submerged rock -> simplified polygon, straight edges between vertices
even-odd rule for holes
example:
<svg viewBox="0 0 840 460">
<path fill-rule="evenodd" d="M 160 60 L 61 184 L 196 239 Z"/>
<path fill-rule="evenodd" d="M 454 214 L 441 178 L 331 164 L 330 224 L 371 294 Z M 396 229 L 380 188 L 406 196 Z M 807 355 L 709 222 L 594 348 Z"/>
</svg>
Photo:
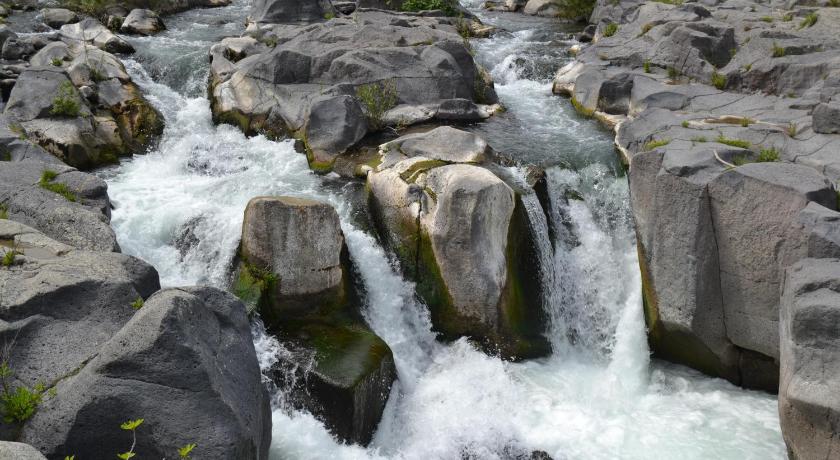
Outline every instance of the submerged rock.
<svg viewBox="0 0 840 460">
<path fill-rule="evenodd" d="M 539 289 L 522 289 L 527 279 L 538 283 L 539 276 L 525 267 L 536 270 L 527 257 L 533 242 L 529 241 L 528 223 L 519 194 L 485 167 L 462 163 L 483 161 L 488 150 L 486 143 L 473 135 L 448 128 L 439 128 L 424 135 L 409 135 L 383 145 L 381 163 L 367 176 L 371 208 L 381 236 L 397 255 L 407 276 L 416 282 L 418 291 L 429 307 L 435 328 L 448 340 L 469 336 L 479 341 L 486 349 L 500 352 L 504 357 L 525 358 L 547 354 L 548 348 L 540 329 L 542 305 Z M 453 149 L 443 143 L 442 133 L 448 134 L 463 150 Z M 423 153 L 429 156 L 414 156 Z"/>
<path fill-rule="evenodd" d="M 787 268 L 783 286 L 781 306 L 781 372 L 779 396 L 779 408 L 782 431 L 791 458 L 804 459 L 830 459 L 840 448 L 840 435 L 837 428 L 840 421 L 840 368 L 836 365 L 840 359 L 840 336 L 836 327 L 840 322 L 840 259 L 805 259 Z"/>
</svg>

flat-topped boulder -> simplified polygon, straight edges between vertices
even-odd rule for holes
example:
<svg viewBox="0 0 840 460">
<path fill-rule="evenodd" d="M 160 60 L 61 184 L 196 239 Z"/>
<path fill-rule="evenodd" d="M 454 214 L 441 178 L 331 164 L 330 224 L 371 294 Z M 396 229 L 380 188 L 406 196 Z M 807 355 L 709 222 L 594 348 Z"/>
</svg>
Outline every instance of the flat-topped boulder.
<svg viewBox="0 0 840 460">
<path fill-rule="evenodd" d="M 41 16 L 44 23 L 54 29 L 58 29 L 67 24 L 78 22 L 80 19 L 78 15 L 73 11 L 63 8 L 46 8 L 41 11 Z"/>
<path fill-rule="evenodd" d="M 463 336 L 472 337 L 488 349 L 498 349 L 505 357 L 518 358 L 538 356 L 548 351 L 538 325 L 543 305 L 539 289 L 524 291 L 513 287 L 529 278 L 538 279 L 538 269 L 530 258 L 528 222 L 519 193 L 488 169 L 476 163 L 484 159 L 489 147 L 471 134 L 444 127 L 424 134 L 402 137 L 381 146 L 381 162 L 367 177 L 372 213 L 381 237 L 397 255 L 407 276 L 416 282 L 418 291 L 430 309 L 433 324 L 445 339 L 450 340 Z M 442 132 L 451 135 L 464 150 L 456 153 L 438 140 Z"/>
<path fill-rule="evenodd" d="M 837 365 L 840 355 L 840 335 L 836 332 L 840 320 L 840 259 L 803 259 L 787 269 L 783 285 L 780 321 L 781 343 L 781 371 L 779 395 L 779 412 L 783 435 L 791 457 L 805 459 L 832 458 L 840 446 L 840 434 L 837 429 L 840 418 L 840 370 Z"/>
<path fill-rule="evenodd" d="M 329 0 L 257 0 L 253 3 L 249 16 L 249 20 L 259 23 L 289 23 L 312 22 L 319 22 L 335 16 L 337 12 Z"/>
<path fill-rule="evenodd" d="M 248 32 L 259 40 L 276 45 L 268 51 L 250 55 L 233 62 L 226 47 L 214 47 L 211 52 L 212 107 L 216 121 L 233 123 L 249 133 L 262 132 L 277 135 L 291 134 L 304 140 L 312 169 L 322 171 L 329 170 L 336 157 L 358 143 L 367 133 L 379 130 L 389 124 L 409 124 L 436 119 L 476 121 L 489 117 L 494 112 L 497 99 L 490 78 L 476 64 L 455 27 L 454 19 L 446 17 L 428 17 L 371 10 L 354 13 L 353 19 L 338 18 L 310 25 L 253 25 Z"/>
<path fill-rule="evenodd" d="M 123 39 L 113 33 L 106 27 L 93 18 L 87 18 L 79 22 L 62 26 L 60 30 L 60 39 L 69 45 L 76 45 L 89 44 L 108 52 L 113 53 L 133 53 L 134 49 L 132 45 Z"/>
<path fill-rule="evenodd" d="M 154 11 L 145 9 L 133 9 L 126 17 L 121 26 L 120 31 L 127 34 L 147 35 L 152 35 L 166 29 L 163 21 Z"/>
</svg>

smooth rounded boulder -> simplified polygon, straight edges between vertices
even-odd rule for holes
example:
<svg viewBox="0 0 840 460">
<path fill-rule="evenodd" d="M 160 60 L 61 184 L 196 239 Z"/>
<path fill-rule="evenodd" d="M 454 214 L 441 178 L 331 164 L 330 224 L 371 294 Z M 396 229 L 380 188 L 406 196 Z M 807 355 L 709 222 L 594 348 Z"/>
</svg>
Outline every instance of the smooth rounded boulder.
<svg viewBox="0 0 840 460">
<path fill-rule="evenodd" d="M 121 25 L 120 29 L 121 33 L 143 35 L 152 35 L 166 29 L 165 25 L 161 18 L 153 11 L 145 9 L 135 9 L 130 12 Z"/>
</svg>

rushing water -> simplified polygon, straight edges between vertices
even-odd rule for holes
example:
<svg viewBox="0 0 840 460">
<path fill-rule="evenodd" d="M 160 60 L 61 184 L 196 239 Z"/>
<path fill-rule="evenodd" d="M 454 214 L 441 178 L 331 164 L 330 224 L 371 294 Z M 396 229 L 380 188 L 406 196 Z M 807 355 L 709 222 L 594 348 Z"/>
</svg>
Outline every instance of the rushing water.
<svg viewBox="0 0 840 460">
<path fill-rule="evenodd" d="M 167 127 L 158 149 L 103 173 L 116 206 L 112 222 L 124 251 L 152 263 L 160 272 L 163 285 L 204 284 L 224 286 L 240 232 L 244 207 L 251 197 L 270 194 L 306 196 L 331 202 L 339 212 L 350 252 L 361 273 L 366 291 L 366 321 L 393 349 L 399 377 L 374 440 L 368 449 L 336 442 L 320 422 L 307 413 L 288 409 L 281 393 L 274 396 L 272 459 L 376 458 L 425 459 L 514 458 L 541 449 L 558 459 L 691 459 L 712 458 L 757 459 L 784 458 L 775 400 L 769 395 L 746 391 L 681 367 L 649 360 L 641 309 L 640 286 L 625 176 L 612 151 L 611 134 L 574 114 L 568 102 L 550 95 L 550 75 L 568 59 L 563 50 L 570 42 L 569 28 L 552 21 L 507 13 L 483 18 L 510 31 L 476 42 L 477 58 L 492 72 L 507 113 L 470 128 L 482 134 L 498 150 L 522 161 L 549 167 L 550 219 L 535 222 L 535 231 L 543 232 L 543 257 L 550 269 L 542 277 L 550 286 L 548 300 L 553 357 L 522 363 L 508 363 L 476 351 L 465 340 L 443 345 L 434 340 L 425 306 L 415 300 L 414 287 L 394 270 L 390 258 L 358 221 L 360 184 L 312 174 L 290 141 L 273 142 L 259 136 L 247 138 L 231 126 L 213 126 L 206 94 L 207 50 L 221 37 L 241 33 L 248 2 L 239 0 L 227 8 L 189 11 L 167 19 L 168 31 L 153 37 L 131 39 L 139 52 L 125 62 L 131 74 L 166 119 Z M 268 368 L 286 349 L 255 324 L 255 342 L 262 367 Z"/>
</svg>

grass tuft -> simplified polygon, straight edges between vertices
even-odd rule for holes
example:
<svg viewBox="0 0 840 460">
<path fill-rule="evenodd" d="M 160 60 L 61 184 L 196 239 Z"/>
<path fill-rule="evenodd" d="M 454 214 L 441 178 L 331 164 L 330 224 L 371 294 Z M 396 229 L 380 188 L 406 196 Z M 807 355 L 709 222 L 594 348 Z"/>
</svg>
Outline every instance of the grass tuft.
<svg viewBox="0 0 840 460">
<path fill-rule="evenodd" d="M 728 80 L 726 76 L 722 74 L 720 74 L 716 71 L 713 71 L 711 78 L 711 82 L 717 89 L 722 90 L 726 87 L 727 81 Z"/>
<path fill-rule="evenodd" d="M 748 141 L 737 139 L 727 138 L 721 134 L 716 140 L 716 142 L 727 145 L 731 146 L 745 149 L 749 149 L 752 144 Z"/>
<path fill-rule="evenodd" d="M 370 129 L 373 131 L 381 130 L 384 126 L 384 122 L 383 118 L 385 113 L 396 105 L 397 99 L 397 95 L 396 84 L 391 80 L 380 83 L 375 83 L 359 86 L 356 90 L 356 97 L 361 103 L 365 111 Z"/>
<path fill-rule="evenodd" d="M 42 175 L 38 183 L 38 185 L 42 188 L 59 194 L 69 201 L 74 202 L 78 200 L 77 196 L 64 184 L 54 182 L 58 175 L 55 171 L 49 170 L 45 170 Z"/>
<path fill-rule="evenodd" d="M 670 139 L 666 139 L 654 140 L 656 139 L 646 142 L 643 147 L 643 151 L 649 151 L 669 144 L 671 141 Z"/>
<path fill-rule="evenodd" d="M 804 17 L 799 26 L 800 29 L 809 28 L 816 24 L 819 18 L 819 16 L 816 12 L 812 12 Z"/>
<path fill-rule="evenodd" d="M 605 28 L 603 34 L 604 37 L 609 37 L 613 36 L 617 32 L 619 28 L 618 24 L 614 23 L 609 23 Z"/>
</svg>

